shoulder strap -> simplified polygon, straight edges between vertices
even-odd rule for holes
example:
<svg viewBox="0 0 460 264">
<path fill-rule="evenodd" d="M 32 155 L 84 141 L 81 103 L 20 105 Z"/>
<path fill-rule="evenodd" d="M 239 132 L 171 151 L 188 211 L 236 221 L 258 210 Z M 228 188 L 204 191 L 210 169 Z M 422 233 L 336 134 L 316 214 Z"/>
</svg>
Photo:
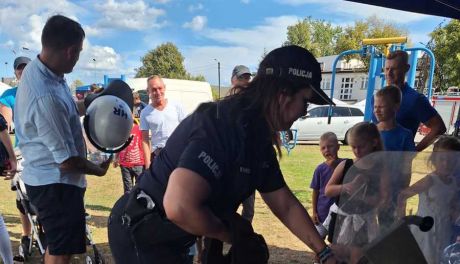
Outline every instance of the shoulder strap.
<svg viewBox="0 0 460 264">
<path fill-rule="evenodd" d="M 353 160 L 351 159 L 346 159 L 345 164 L 343 171 L 342 177 L 341 178 L 338 184 L 343 184 L 343 181 L 345 177 L 347 172 L 351 167 L 353 164 Z M 336 197 L 335 202 L 338 206 L 340 201 L 341 193 L 340 195 Z"/>
<path fill-rule="evenodd" d="M 341 179 L 339 183 L 340 184 L 342 184 L 345 176 L 347 172 L 351 167 L 353 164 L 353 160 L 351 159 L 346 159 L 346 161 L 344 162 L 346 162 L 343 170 L 343 174 Z"/>
</svg>

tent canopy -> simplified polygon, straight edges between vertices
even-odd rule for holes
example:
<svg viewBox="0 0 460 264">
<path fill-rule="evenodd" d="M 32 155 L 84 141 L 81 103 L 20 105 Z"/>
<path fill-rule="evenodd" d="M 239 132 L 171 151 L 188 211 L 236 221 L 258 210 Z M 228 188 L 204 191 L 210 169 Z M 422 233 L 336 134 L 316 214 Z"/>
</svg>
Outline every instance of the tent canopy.
<svg viewBox="0 0 460 264">
<path fill-rule="evenodd" d="M 372 5 L 395 9 L 412 12 L 425 14 L 451 18 L 460 19 L 460 0 L 420 0 L 416 1 L 410 0 L 400 0 L 396 1 L 392 0 L 345 0 L 348 1 L 355 2 Z"/>
</svg>

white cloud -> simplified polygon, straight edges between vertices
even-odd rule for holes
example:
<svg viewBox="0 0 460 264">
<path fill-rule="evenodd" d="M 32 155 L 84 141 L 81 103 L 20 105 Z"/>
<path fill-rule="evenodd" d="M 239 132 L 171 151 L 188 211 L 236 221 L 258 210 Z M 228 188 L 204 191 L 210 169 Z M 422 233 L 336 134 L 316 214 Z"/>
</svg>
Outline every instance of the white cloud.
<svg viewBox="0 0 460 264">
<path fill-rule="evenodd" d="M 92 45 L 87 39 L 85 39 L 80 57 L 72 73 L 67 78 L 69 84 L 78 79 L 87 84 L 103 81 L 103 75 L 107 74 L 110 76 L 118 76 L 125 73 L 124 68 L 124 62 L 121 55 L 116 52 L 111 46 Z"/>
<path fill-rule="evenodd" d="M 221 83 L 224 85 L 230 85 L 230 78 L 233 67 L 238 64 L 247 65 L 251 70 L 255 71 L 264 51 L 268 51 L 281 46 L 286 39 L 287 26 L 296 23 L 299 18 L 295 16 L 282 16 L 276 17 L 266 18 L 261 25 L 246 29 L 238 28 L 216 29 L 209 29 L 201 32 L 200 36 L 211 39 L 221 44 L 213 46 L 188 46 L 183 49 L 186 69 L 193 75 L 202 74 L 211 84 L 217 84 L 217 63 L 214 59 L 221 61 Z M 259 40 L 257 41 L 247 41 L 249 40 Z"/>
<path fill-rule="evenodd" d="M 283 16 L 279 17 L 272 17 L 266 18 L 263 24 L 252 28 L 244 29 L 239 28 L 219 29 L 213 29 L 207 30 L 202 34 L 203 36 L 220 42 L 224 44 L 242 46 L 252 48 L 268 47 L 270 48 L 279 47 L 286 39 L 287 27 L 296 23 L 301 18 L 294 16 Z M 257 41 L 248 41 L 250 40 L 259 40 Z"/>
<path fill-rule="evenodd" d="M 171 1 L 172 0 L 155 0 L 154 2 L 161 4 L 165 4 Z"/>
<path fill-rule="evenodd" d="M 322 11 L 324 13 L 334 14 L 335 16 L 339 15 L 347 17 L 350 20 L 362 19 L 374 15 L 385 20 L 404 24 L 419 21 L 430 17 L 431 16 L 415 13 L 402 11 L 370 5 L 351 2 L 340 0 L 277 0 L 278 3 L 287 5 L 296 6 L 311 4 L 319 4 Z"/>
<path fill-rule="evenodd" d="M 363 4 L 344 1 L 334 0 L 335 3 L 331 3 L 323 7 L 324 11 L 340 14 L 355 18 L 366 18 L 370 16 L 375 15 L 379 18 L 389 21 L 404 24 L 419 21 L 425 19 L 430 18 L 430 16 L 416 13 L 403 11 L 375 6 Z"/>
<path fill-rule="evenodd" d="M 115 70 L 120 67 L 121 59 L 120 55 L 111 47 L 105 46 L 95 45 L 91 45 L 89 41 L 85 40 L 83 50 L 80 56 L 77 66 L 79 69 L 86 70 L 109 71 Z"/>
<path fill-rule="evenodd" d="M 114 0 L 107 0 L 106 2 L 95 5 L 95 9 L 101 13 L 101 19 L 96 23 L 99 27 L 112 29 L 117 28 L 132 30 L 142 30 L 150 28 L 159 28 L 163 26 L 165 22 L 158 22 L 158 19 L 165 14 L 164 10 L 155 8 L 150 6 L 143 1 L 142 0 L 134 2 L 118 2 Z"/>
<path fill-rule="evenodd" d="M 241 3 L 245 4 L 249 4 L 250 2 L 250 0 L 240 0 Z"/>
<path fill-rule="evenodd" d="M 203 16 L 195 16 L 192 20 L 192 21 L 184 23 L 183 26 L 185 28 L 189 28 L 193 30 L 194 31 L 201 31 L 205 26 L 207 22 L 207 17 Z"/>
<path fill-rule="evenodd" d="M 54 14 L 61 14 L 76 19 L 76 13 L 85 13 L 85 10 L 78 6 L 66 0 L 59 0 L 43 2 L 33 0 L 13 1 L 3 0 L 0 9 L 0 31 L 4 37 L 5 36 L 14 42 L 14 49 L 18 50 L 25 46 L 33 52 L 39 51 L 41 48 L 40 38 L 42 29 L 47 19 Z"/>
<path fill-rule="evenodd" d="M 103 31 L 101 28 L 93 27 L 88 25 L 84 25 L 83 28 L 85 32 L 86 37 L 95 36 L 100 36 Z"/>
<path fill-rule="evenodd" d="M 189 12 L 195 12 L 201 10 L 205 9 L 204 8 L 204 5 L 200 3 L 196 4 L 191 4 L 188 8 Z"/>
<path fill-rule="evenodd" d="M 0 43 L 0 47 L 2 47 L 8 49 L 13 49 L 15 45 L 14 41 L 10 40 L 7 41 L 3 43 Z"/>
</svg>

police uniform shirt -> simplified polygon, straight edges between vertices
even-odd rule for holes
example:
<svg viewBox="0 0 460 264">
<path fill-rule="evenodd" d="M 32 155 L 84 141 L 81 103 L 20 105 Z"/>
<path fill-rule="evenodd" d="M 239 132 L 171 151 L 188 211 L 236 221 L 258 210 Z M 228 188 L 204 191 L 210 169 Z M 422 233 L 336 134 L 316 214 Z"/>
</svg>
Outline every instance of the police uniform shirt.
<svg viewBox="0 0 460 264">
<path fill-rule="evenodd" d="M 194 113 L 181 122 L 168 140 L 165 147 L 150 168 L 150 172 L 140 179 L 139 186 L 150 194 L 161 206 L 163 197 L 170 174 L 175 168 L 180 167 L 192 170 L 205 179 L 211 185 L 211 193 L 206 203 L 216 215 L 236 211 L 240 203 L 253 193 L 255 189 L 262 193 L 275 191 L 285 186 L 285 182 L 281 172 L 271 140 L 271 136 L 265 120 L 259 113 L 241 110 L 250 102 L 243 102 L 235 97 L 218 102 L 202 104 Z"/>
</svg>

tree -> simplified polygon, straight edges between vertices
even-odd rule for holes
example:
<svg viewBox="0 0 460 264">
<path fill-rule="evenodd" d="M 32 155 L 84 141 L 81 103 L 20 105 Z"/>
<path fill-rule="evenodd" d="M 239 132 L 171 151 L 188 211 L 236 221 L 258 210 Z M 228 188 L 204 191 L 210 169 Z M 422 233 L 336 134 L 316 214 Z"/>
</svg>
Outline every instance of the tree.
<svg viewBox="0 0 460 264">
<path fill-rule="evenodd" d="M 316 57 L 326 56 L 334 54 L 335 46 L 337 39 L 342 31 L 341 27 L 331 25 L 331 23 L 324 20 L 318 20 L 308 17 L 287 28 L 287 40 L 283 45 L 297 45 L 309 50 Z"/>
<path fill-rule="evenodd" d="M 355 22 L 353 26 L 347 26 L 339 37 L 336 44 L 335 53 L 338 54 L 344 51 L 349 50 L 356 50 L 362 48 L 362 40 L 366 38 L 384 38 L 391 37 L 406 36 L 408 33 L 407 29 L 395 24 L 387 22 L 382 19 L 380 19 L 374 15 L 364 20 L 359 20 Z M 381 46 L 376 46 L 383 51 L 384 47 L 383 45 Z"/>
<path fill-rule="evenodd" d="M 408 30 L 396 24 L 390 23 L 382 19 L 380 19 L 374 15 L 364 20 L 359 20 L 355 21 L 354 25 L 345 27 L 345 28 L 338 38 L 335 48 L 335 54 L 339 54 L 344 51 L 349 50 L 358 50 L 362 48 L 362 40 L 366 38 L 385 38 L 392 37 L 405 36 L 408 34 Z M 386 47 L 383 45 L 375 45 L 382 53 Z M 345 59 L 358 58 L 359 55 L 350 55 L 345 57 Z M 366 68 L 368 68 L 369 61 L 364 59 L 363 62 Z"/>
<path fill-rule="evenodd" d="M 76 88 L 84 85 L 84 84 L 81 80 L 77 79 L 71 84 L 71 88 L 73 89 L 77 89 Z"/>
<path fill-rule="evenodd" d="M 168 42 L 163 44 L 148 52 L 141 59 L 143 65 L 140 68 L 136 69 L 136 77 L 148 77 L 152 75 L 159 75 L 166 78 L 180 79 L 195 80 L 205 81 L 205 79 L 202 75 L 197 76 L 193 76 L 186 71 L 183 62 L 184 62 L 184 58 L 176 46 L 172 42 Z"/>
<path fill-rule="evenodd" d="M 460 85 L 460 20 L 451 19 L 449 23 L 442 27 L 435 29 L 430 35 L 432 38 L 428 46 L 433 52 L 436 60 L 435 71 L 435 87 L 444 91 L 450 86 L 456 86 Z"/>
</svg>

